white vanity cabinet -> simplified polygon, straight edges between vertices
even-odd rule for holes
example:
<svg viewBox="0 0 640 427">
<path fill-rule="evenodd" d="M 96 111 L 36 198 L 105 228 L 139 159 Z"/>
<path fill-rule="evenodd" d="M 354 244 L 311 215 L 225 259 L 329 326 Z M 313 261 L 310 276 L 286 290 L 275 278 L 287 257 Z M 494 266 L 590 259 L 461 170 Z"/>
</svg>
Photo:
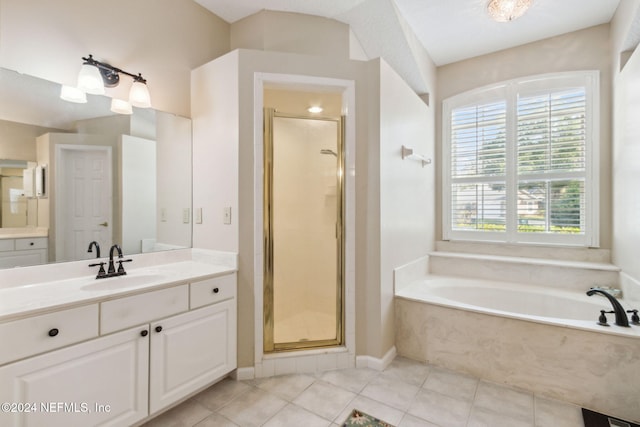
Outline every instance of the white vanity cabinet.
<svg viewBox="0 0 640 427">
<path fill-rule="evenodd" d="M 106 336 L 0 367 L 0 402 L 9 402 L 14 405 L 0 411 L 0 426 L 47 426 L 55 427 L 108 425 L 113 426 L 126 426 L 147 417 L 149 342 L 148 333 L 142 336 L 141 331 L 147 329 L 138 327 Z"/>
<path fill-rule="evenodd" d="M 236 356 L 237 328 L 236 273 L 214 278 L 102 301 L 91 305 L 59 311 L 0 324 L 0 337 L 7 338 L 8 331 L 37 331 L 36 338 L 27 338 L 27 343 L 5 358 L 4 363 L 16 360 L 0 367 L 0 401 L 16 405 L 8 411 L 0 411 L 0 426 L 128 426 L 142 420 L 223 377 L 237 367 Z M 66 347 L 57 350 L 38 344 L 38 339 L 46 342 L 48 331 L 58 324 L 66 325 L 59 329 L 60 338 L 66 338 Z M 70 338 L 62 334 L 69 329 Z M 11 335 L 19 342 L 15 332 Z"/>
<path fill-rule="evenodd" d="M 235 299 L 231 299 L 157 322 L 151 323 L 150 362 L 150 396 L 149 407 L 152 414 L 181 398 L 225 375 L 236 367 L 236 308 Z"/>
<path fill-rule="evenodd" d="M 30 266 L 43 264 L 48 261 L 48 237 L 36 237 L 34 238 L 16 238 L 0 239 L 0 268 L 10 268 L 20 266 Z"/>
</svg>

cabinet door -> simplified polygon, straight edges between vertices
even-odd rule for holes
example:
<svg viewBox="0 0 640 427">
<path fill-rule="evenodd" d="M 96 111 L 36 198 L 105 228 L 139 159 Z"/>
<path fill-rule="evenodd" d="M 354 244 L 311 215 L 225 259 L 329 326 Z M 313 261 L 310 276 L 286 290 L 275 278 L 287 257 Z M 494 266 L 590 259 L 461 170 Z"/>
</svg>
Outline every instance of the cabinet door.
<svg viewBox="0 0 640 427">
<path fill-rule="evenodd" d="M 141 331 L 148 331 L 148 326 L 132 329 L 13 363 L 0 368 L 0 402 L 10 402 L 9 410 L 13 412 L 0 411 L 0 425 L 5 426 L 127 426 L 147 416 L 149 337 L 141 335 Z"/>
<path fill-rule="evenodd" d="M 151 324 L 150 391 L 150 410 L 151 414 L 185 396 L 223 377 L 236 367 L 236 300 L 232 299 L 160 321 Z"/>
</svg>

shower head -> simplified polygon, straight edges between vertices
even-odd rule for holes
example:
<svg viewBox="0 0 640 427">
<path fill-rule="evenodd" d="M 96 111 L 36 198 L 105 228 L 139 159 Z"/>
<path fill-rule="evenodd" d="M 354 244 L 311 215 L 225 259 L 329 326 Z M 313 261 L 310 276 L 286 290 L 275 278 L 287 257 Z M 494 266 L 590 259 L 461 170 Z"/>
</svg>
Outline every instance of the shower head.
<svg viewBox="0 0 640 427">
<path fill-rule="evenodd" d="M 336 157 L 338 157 L 337 153 L 334 151 L 330 149 L 321 149 L 320 152 L 321 154 L 332 155 Z"/>
</svg>

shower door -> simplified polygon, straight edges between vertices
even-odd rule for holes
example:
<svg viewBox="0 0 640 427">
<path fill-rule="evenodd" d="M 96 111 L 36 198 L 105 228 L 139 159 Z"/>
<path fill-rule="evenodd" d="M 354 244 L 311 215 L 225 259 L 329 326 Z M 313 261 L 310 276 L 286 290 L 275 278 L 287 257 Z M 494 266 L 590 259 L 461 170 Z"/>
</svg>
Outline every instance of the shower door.
<svg viewBox="0 0 640 427">
<path fill-rule="evenodd" d="M 286 115 L 266 109 L 265 116 L 264 195 L 265 252 L 264 287 L 264 352 L 270 352 L 342 345 L 343 341 L 343 201 L 342 178 L 343 164 L 342 146 L 343 122 L 341 118 L 315 118 Z"/>
</svg>

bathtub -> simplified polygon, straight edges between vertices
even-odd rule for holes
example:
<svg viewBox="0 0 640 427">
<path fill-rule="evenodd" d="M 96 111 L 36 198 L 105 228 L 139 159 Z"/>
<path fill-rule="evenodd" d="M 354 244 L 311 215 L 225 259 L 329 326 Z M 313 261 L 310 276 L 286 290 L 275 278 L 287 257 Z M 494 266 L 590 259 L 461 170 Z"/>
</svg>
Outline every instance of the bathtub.
<svg viewBox="0 0 640 427">
<path fill-rule="evenodd" d="M 443 306 L 516 319 L 529 320 L 535 322 L 635 337 L 640 337 L 640 326 L 629 328 L 617 327 L 614 314 L 607 314 L 609 327 L 598 325 L 598 319 L 601 310 L 612 311 L 612 306 L 606 298 L 600 295 L 586 296 L 586 292 L 580 292 L 513 283 L 474 279 L 440 276 L 428 276 L 427 278 L 411 283 L 396 292 L 396 297 Z M 640 303 L 627 302 L 623 299 L 620 303 L 627 309 L 640 309 Z"/>
<path fill-rule="evenodd" d="M 587 297 L 586 293 L 512 283 L 440 276 L 428 276 L 395 290 L 395 314 L 396 348 L 400 355 L 469 374 L 487 380 L 505 384 L 636 422 L 640 422 L 640 409 L 637 405 L 640 387 L 640 325 L 627 328 L 614 325 L 614 314 L 607 314 L 610 326 L 606 327 L 596 324 L 601 310 L 611 311 L 611 304 L 602 296 Z M 625 309 L 639 308 L 640 304 L 627 303 L 623 298 L 621 302 Z"/>
</svg>

